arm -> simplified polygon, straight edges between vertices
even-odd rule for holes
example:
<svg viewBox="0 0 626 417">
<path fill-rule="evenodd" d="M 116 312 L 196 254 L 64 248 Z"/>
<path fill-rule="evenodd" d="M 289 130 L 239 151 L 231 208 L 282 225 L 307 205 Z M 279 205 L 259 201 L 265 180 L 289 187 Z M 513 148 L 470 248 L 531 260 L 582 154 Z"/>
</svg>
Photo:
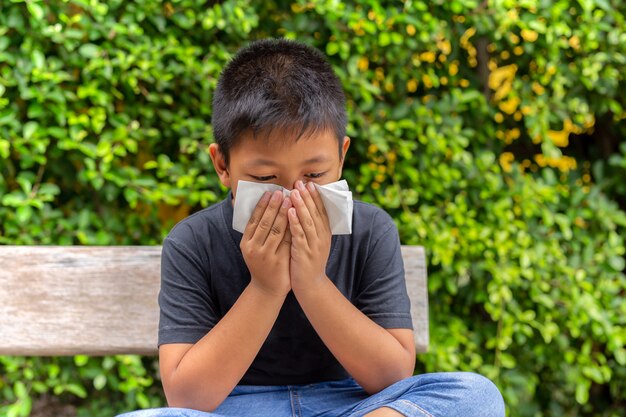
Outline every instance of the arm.
<svg viewBox="0 0 626 417">
<path fill-rule="evenodd" d="M 368 393 L 377 392 L 397 381 L 412 375 L 415 362 L 415 349 L 411 329 L 385 329 L 375 323 L 347 300 L 325 274 L 325 267 L 328 257 L 331 236 L 326 212 L 320 197 L 313 187 L 309 189 L 298 186 L 298 192 L 292 194 L 293 209 L 289 210 L 289 220 L 292 237 L 291 263 L 290 268 L 293 291 L 309 320 L 325 344 L 343 366 Z"/>
<path fill-rule="evenodd" d="M 270 201 L 269 194 L 262 198 L 252 216 L 242 238 L 241 246 L 244 259 L 251 272 L 251 281 L 230 310 L 204 337 L 194 344 L 163 344 L 159 350 L 161 372 L 164 389 L 169 405 L 206 411 L 210 411 L 218 407 L 229 394 L 248 369 L 268 335 L 278 315 L 285 298 L 290 289 L 288 264 L 289 249 L 286 214 L 290 203 L 283 204 L 282 194 L 278 191 Z"/>
</svg>

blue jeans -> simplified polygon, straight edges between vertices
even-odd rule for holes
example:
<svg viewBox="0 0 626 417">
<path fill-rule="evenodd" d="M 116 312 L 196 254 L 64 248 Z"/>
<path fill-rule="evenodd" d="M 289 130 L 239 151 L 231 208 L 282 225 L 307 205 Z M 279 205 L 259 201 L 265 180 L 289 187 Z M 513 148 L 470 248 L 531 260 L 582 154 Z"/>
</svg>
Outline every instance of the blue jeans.
<svg viewBox="0 0 626 417">
<path fill-rule="evenodd" d="M 165 408 L 137 411 L 121 415 L 125 417 L 307 417 L 359 417 L 382 407 L 389 407 L 408 417 L 504 417 L 505 409 L 502 397 L 495 385 L 485 377 L 472 373 L 458 372 L 454 373 L 433 373 L 414 376 L 398 382 L 379 392 L 370 396 L 352 379 L 303 385 L 277 386 L 237 386 L 219 407 L 211 413 L 179 408 Z"/>
</svg>

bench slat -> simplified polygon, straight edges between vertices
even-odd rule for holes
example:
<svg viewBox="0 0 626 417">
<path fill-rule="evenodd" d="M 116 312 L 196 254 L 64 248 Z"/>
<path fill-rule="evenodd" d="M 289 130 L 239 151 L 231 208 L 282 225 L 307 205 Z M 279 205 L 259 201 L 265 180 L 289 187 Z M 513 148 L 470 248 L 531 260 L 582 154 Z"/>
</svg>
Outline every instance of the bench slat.
<svg viewBox="0 0 626 417">
<path fill-rule="evenodd" d="M 157 300 L 160 282 L 160 246 L 0 246 L 0 355 L 38 356 L 136 354 L 157 355 L 157 334 L 159 314 Z M 403 246 L 402 251 L 405 264 L 408 291 L 411 297 L 416 346 L 418 352 L 425 352 L 428 346 L 428 308 L 426 290 L 426 271 L 423 247 Z"/>
</svg>

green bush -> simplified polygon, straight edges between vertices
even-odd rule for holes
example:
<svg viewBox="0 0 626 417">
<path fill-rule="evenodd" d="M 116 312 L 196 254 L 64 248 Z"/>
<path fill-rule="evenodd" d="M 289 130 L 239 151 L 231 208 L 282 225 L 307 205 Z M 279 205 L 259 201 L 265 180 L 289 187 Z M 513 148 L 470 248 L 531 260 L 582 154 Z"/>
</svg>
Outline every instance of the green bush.
<svg viewBox="0 0 626 417">
<path fill-rule="evenodd" d="M 490 376 L 503 391 L 510 416 L 619 416 L 626 406 L 626 277 L 624 273 L 626 215 L 615 202 L 624 203 L 625 148 L 613 139 L 625 136 L 626 44 L 623 3 L 610 1 L 480 2 L 475 0 L 391 2 L 250 2 L 79 0 L 52 2 L 0 2 L 0 244 L 116 245 L 159 244 L 176 221 L 221 199 L 225 192 L 214 175 L 207 148 L 211 140 L 211 95 L 222 67 L 237 49 L 250 40 L 271 36 L 300 39 L 327 53 L 348 92 L 349 134 L 353 140 L 344 172 L 357 197 L 384 207 L 396 219 L 403 242 L 427 247 L 431 325 L 431 352 L 418 356 L 418 371 L 472 370 Z M 131 356 L 79 358 L 0 358 L 0 415 L 27 416 L 37 398 L 50 394 L 77 407 L 79 415 L 108 416 L 121 411 L 164 404 L 154 358 Z"/>
</svg>

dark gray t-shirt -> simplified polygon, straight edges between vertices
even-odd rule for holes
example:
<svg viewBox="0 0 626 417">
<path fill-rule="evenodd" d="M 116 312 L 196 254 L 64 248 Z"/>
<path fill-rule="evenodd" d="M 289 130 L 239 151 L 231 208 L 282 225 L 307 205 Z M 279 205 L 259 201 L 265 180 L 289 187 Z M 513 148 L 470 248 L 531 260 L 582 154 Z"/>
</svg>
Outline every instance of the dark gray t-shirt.
<svg viewBox="0 0 626 417">
<path fill-rule="evenodd" d="M 228 198 L 184 219 L 173 228 L 163 242 L 161 272 L 159 344 L 178 343 L 195 343 L 211 330 L 233 305 L 251 280 L 239 246 L 243 234 L 232 229 L 233 210 L 230 192 Z M 375 206 L 354 200 L 352 235 L 333 235 L 326 273 L 343 295 L 372 320 L 384 328 L 412 328 L 409 299 L 406 290 L 403 265 L 397 228 L 388 214 Z M 240 384 L 247 385 L 282 385 L 303 384 L 342 379 L 349 376 L 323 343 L 309 322 L 293 294 L 289 294 L 270 333 Z"/>
</svg>

